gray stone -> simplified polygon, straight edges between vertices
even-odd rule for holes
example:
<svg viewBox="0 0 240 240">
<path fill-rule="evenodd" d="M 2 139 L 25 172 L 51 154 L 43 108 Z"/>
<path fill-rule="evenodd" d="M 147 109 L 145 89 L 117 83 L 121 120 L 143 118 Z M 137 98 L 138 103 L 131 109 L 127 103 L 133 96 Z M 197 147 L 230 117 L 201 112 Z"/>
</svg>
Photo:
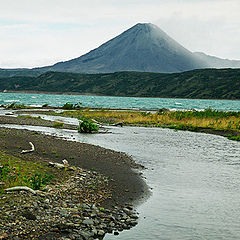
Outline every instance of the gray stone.
<svg viewBox="0 0 240 240">
<path fill-rule="evenodd" d="M 98 233 L 99 236 L 104 236 L 105 234 L 106 233 L 102 230 L 99 230 Z"/>
<path fill-rule="evenodd" d="M 68 211 L 63 209 L 61 209 L 59 213 L 60 213 L 61 216 L 66 217 L 69 215 Z"/>
<path fill-rule="evenodd" d="M 81 231 L 80 234 L 84 239 L 88 239 L 94 236 L 94 233 L 86 231 Z"/>
<path fill-rule="evenodd" d="M 94 223 L 95 222 L 91 219 L 85 219 L 82 223 L 86 225 L 93 225 Z"/>
<path fill-rule="evenodd" d="M 24 211 L 22 214 L 22 216 L 29 220 L 36 220 L 36 217 L 32 212 L 28 211 Z"/>
</svg>

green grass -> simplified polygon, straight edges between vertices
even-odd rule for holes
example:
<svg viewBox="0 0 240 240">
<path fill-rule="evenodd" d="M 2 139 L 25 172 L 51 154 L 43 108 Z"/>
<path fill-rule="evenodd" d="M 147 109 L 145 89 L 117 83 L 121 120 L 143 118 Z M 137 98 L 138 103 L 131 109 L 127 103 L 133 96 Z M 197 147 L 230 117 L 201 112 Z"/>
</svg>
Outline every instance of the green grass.
<svg viewBox="0 0 240 240">
<path fill-rule="evenodd" d="M 229 140 L 240 141 L 240 136 L 227 136 L 227 137 Z"/>
<path fill-rule="evenodd" d="M 160 127 L 169 128 L 177 130 L 199 131 L 204 129 L 209 130 L 213 130 L 226 132 L 229 131 L 234 132 L 236 136 L 240 135 L 240 111 L 236 112 L 230 111 L 231 112 L 219 111 L 208 108 L 203 111 L 197 111 L 193 110 L 187 111 L 170 111 L 166 109 L 161 109 L 155 113 L 136 111 L 117 111 L 100 109 L 98 110 L 83 109 L 79 110 L 65 111 L 60 114 L 50 113 L 51 114 L 77 118 L 82 119 L 80 118 L 94 119 L 99 122 L 105 124 L 112 124 L 123 121 L 125 125 L 135 126 L 156 127 Z M 231 140 L 236 140 L 239 138 L 236 137 Z"/>
<path fill-rule="evenodd" d="M 216 119 L 216 120 L 224 118 L 228 118 L 235 117 L 240 118 L 240 112 L 235 112 L 231 111 L 227 112 L 214 110 L 210 108 L 209 108 L 202 111 L 193 111 L 195 110 L 187 111 L 175 111 L 171 112 L 167 111 L 163 112 L 162 111 L 158 111 L 158 114 L 161 115 L 167 114 L 170 117 L 174 119 L 180 120 L 192 118 L 204 119 L 205 118 L 212 119 Z"/>
<path fill-rule="evenodd" d="M 18 118 L 22 118 L 31 119 L 42 119 L 41 116 L 35 117 L 34 117 L 30 115 L 18 115 Z"/>
<path fill-rule="evenodd" d="M 33 189 L 40 189 L 44 186 L 52 181 L 53 177 L 51 174 L 47 174 L 50 169 L 47 165 L 29 161 L 15 157 L 0 151 L 0 181 L 1 183 L 0 188 L 0 192 L 4 192 L 4 189 L 11 187 L 18 186 L 27 186 Z"/>
<path fill-rule="evenodd" d="M 56 128 L 61 128 L 65 125 L 64 124 L 63 122 L 59 122 L 57 121 L 53 123 L 53 127 Z"/>
</svg>

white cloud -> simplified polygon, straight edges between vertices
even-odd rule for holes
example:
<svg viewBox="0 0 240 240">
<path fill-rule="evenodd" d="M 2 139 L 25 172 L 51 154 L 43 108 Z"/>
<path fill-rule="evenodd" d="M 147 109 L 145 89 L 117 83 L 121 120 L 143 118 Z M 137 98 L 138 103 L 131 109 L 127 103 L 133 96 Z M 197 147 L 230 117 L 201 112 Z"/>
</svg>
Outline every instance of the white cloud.
<svg viewBox="0 0 240 240">
<path fill-rule="evenodd" d="M 80 0 L 40 0 L 36 1 L 28 0 L 0 0 L 0 67 L 30 67 L 48 65 L 57 62 L 77 57 L 96 47 L 120 33 L 138 22 L 153 22 L 191 51 L 203 51 L 217 56 L 240 59 L 240 49 L 238 45 L 240 41 L 240 30 L 239 32 L 240 18 L 239 16 L 240 8 L 239 0 L 139 0 L 94 0 L 90 1 Z"/>
</svg>

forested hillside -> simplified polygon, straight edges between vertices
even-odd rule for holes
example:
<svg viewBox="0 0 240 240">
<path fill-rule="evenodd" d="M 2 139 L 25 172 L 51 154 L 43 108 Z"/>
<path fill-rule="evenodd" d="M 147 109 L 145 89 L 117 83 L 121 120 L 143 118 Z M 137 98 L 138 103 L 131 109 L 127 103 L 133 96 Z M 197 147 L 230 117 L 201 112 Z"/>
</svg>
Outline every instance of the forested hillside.
<svg viewBox="0 0 240 240">
<path fill-rule="evenodd" d="M 113 96 L 128 96 L 151 97 L 161 97 L 213 99 L 240 99 L 240 69 L 204 69 L 200 70 L 196 70 L 179 73 L 168 74 L 136 72 L 120 72 L 104 74 L 83 74 L 71 73 L 49 72 L 43 74 L 37 77 L 22 77 L 0 78 L 0 90 L 15 91 L 31 91 L 62 92 L 73 92 L 83 94 L 110 95 Z"/>
</svg>

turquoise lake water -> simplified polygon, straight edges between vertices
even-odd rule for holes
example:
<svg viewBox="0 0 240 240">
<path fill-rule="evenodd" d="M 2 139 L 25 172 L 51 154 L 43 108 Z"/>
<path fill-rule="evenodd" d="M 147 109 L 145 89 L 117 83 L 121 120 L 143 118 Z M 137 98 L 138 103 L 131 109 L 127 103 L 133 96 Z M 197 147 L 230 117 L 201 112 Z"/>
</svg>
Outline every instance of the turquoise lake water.
<svg viewBox="0 0 240 240">
<path fill-rule="evenodd" d="M 218 110 L 233 111 L 240 111 L 240 101 L 222 100 L 211 100 L 189 99 L 158 98 L 150 98 L 128 97 L 121 97 L 99 96 L 68 95 L 46 94 L 35 94 L 13 93 L 0 93 L 0 104 L 10 104 L 14 102 L 18 104 L 41 106 L 44 104 L 48 104 L 51 106 L 63 106 L 67 102 L 72 103 L 76 103 L 81 102 L 83 107 L 93 107 L 131 109 L 139 109 L 156 110 L 161 108 L 176 109 L 193 109 L 200 110 L 210 108 Z"/>
</svg>

